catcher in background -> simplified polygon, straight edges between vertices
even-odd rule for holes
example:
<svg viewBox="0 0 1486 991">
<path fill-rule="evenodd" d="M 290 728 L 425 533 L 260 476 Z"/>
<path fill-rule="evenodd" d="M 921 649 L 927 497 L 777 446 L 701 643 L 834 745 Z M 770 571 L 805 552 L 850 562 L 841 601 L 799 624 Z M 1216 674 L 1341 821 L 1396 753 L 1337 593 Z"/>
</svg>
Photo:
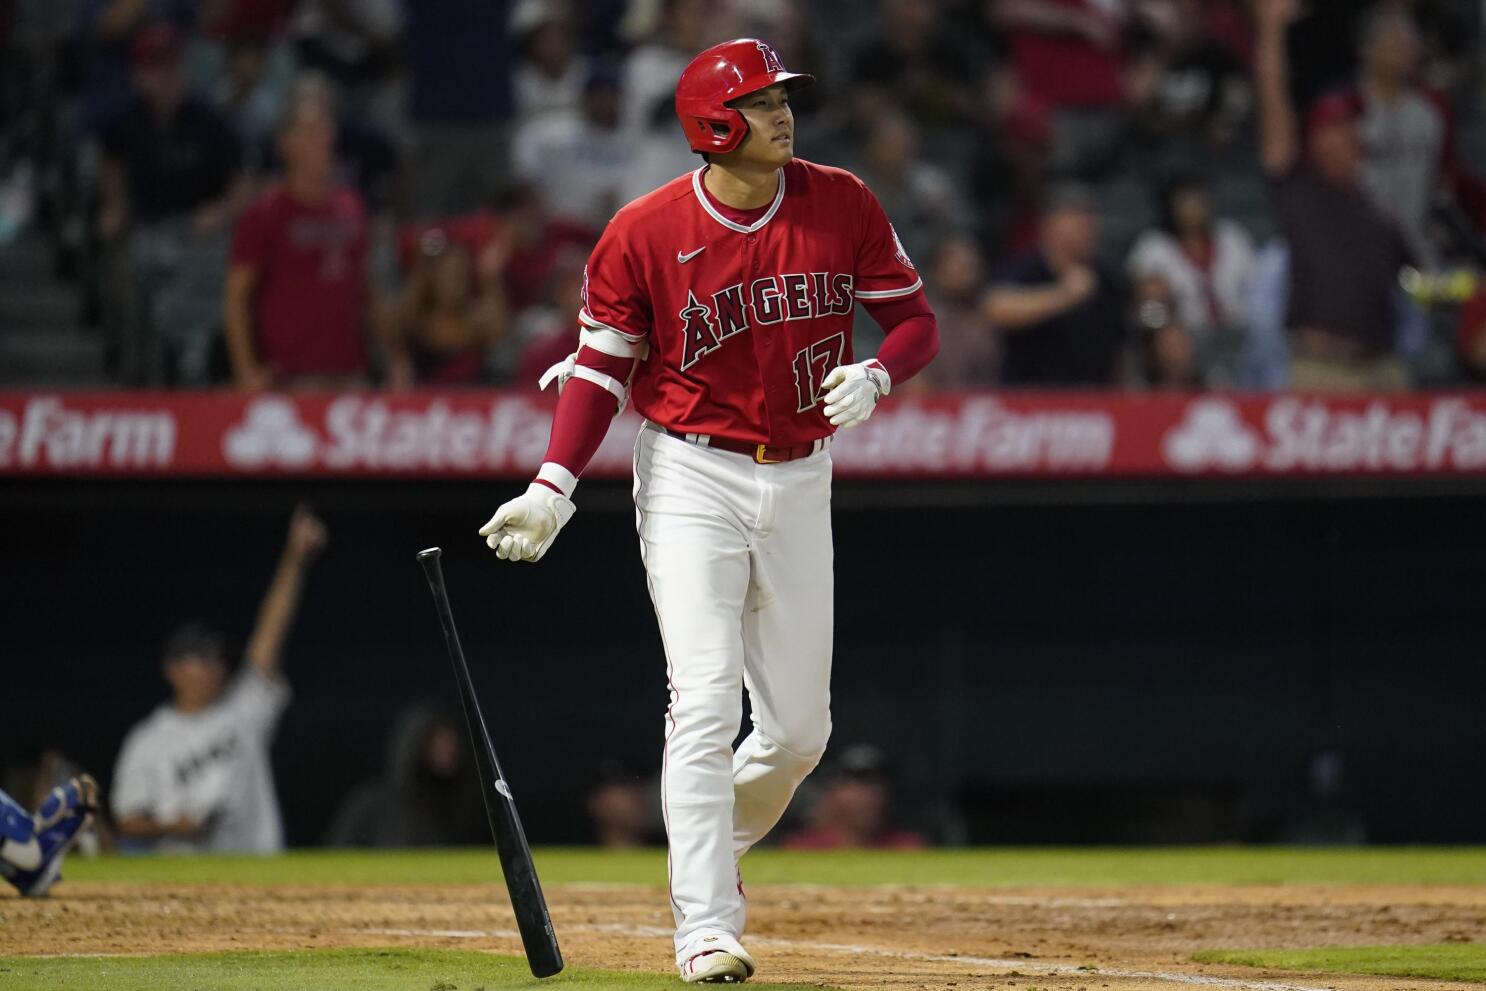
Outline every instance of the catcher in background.
<svg viewBox="0 0 1486 991">
<path fill-rule="evenodd" d="M 47 894 L 60 875 L 63 858 L 92 818 L 98 807 L 98 787 L 90 775 L 82 774 L 51 790 L 33 815 L 6 793 L 0 790 L 0 874 L 25 897 L 39 897 Z"/>
</svg>

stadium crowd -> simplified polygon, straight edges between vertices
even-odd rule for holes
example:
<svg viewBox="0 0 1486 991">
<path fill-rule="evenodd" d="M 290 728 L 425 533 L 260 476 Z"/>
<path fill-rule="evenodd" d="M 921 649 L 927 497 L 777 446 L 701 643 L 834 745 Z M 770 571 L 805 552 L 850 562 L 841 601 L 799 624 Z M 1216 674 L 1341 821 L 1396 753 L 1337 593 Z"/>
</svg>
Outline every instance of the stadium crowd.
<svg viewBox="0 0 1486 991">
<path fill-rule="evenodd" d="M 1481 82 L 1481 4 L 1462 0 L 1315 2 L 1304 10 L 1298 0 L 640 0 L 88 0 L 48 4 L 0 1 L 5 98 L 0 99 L 0 246 L 30 223 L 48 234 L 106 336 L 109 372 L 120 385 L 234 385 L 240 389 L 527 385 L 570 350 L 586 253 L 616 207 L 698 164 L 678 134 L 671 91 L 694 53 L 725 37 L 756 34 L 821 81 L 796 102 L 802 156 L 856 170 L 879 197 L 924 277 L 941 326 L 942 352 L 921 388 L 1033 387 L 1394 389 L 1486 379 L 1486 293 L 1475 276 L 1486 263 L 1486 189 L 1461 147 L 1486 148 Z M 858 330 L 869 352 L 877 329 L 863 316 Z"/>
</svg>

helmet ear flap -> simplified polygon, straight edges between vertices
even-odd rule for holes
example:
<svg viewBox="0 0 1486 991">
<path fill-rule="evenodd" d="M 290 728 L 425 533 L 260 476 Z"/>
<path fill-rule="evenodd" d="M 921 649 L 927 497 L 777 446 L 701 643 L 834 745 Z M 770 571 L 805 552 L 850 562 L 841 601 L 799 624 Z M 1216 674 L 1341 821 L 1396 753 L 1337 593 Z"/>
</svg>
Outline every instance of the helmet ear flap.
<svg viewBox="0 0 1486 991">
<path fill-rule="evenodd" d="M 692 124 L 689 139 L 693 150 L 698 152 L 725 153 L 733 150 L 741 144 L 747 134 L 748 126 L 742 114 L 730 107 L 723 107 L 718 110 L 699 112 L 694 111 L 690 116 Z"/>
</svg>

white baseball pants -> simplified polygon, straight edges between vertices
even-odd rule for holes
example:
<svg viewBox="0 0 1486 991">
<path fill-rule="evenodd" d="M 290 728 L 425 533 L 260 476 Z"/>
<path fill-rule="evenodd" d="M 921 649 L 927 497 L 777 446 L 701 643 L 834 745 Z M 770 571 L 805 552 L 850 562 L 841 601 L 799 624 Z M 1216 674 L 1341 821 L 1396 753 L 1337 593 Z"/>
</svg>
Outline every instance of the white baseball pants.
<svg viewBox="0 0 1486 991">
<path fill-rule="evenodd" d="M 747 912 L 736 861 L 777 823 L 798 785 L 820 761 L 830 732 L 829 689 L 833 626 L 833 556 L 830 513 L 831 460 L 828 451 L 786 463 L 758 464 L 746 456 L 695 445 L 647 424 L 636 442 L 634 492 L 641 549 L 666 655 L 669 687 L 661 790 L 669 845 L 669 877 L 678 964 L 698 952 L 709 935 L 741 936 Z M 740 729 L 744 688 L 751 702 L 752 731 L 733 753 L 732 744 Z"/>
</svg>

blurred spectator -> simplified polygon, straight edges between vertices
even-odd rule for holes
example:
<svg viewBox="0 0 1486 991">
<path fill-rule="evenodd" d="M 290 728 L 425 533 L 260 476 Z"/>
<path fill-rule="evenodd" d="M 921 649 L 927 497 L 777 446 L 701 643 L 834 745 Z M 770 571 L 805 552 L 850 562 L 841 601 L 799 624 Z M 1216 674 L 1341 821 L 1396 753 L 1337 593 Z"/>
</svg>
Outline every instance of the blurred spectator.
<svg viewBox="0 0 1486 991">
<path fill-rule="evenodd" d="M 1434 268 L 1440 261 L 1439 240 L 1430 228 L 1430 211 L 1441 190 L 1450 126 L 1441 97 L 1415 82 L 1423 51 L 1418 29 L 1406 7 L 1381 2 L 1363 20 L 1358 45 L 1360 71 L 1355 86 L 1343 93 L 1357 104 L 1362 156 L 1359 181 L 1375 207 L 1397 226 L 1418 263 Z"/>
<path fill-rule="evenodd" d="M 991 388 L 999 382 L 999 360 L 997 336 L 982 307 L 984 288 L 984 260 L 978 244 L 967 235 L 954 235 L 941 242 L 931 256 L 926 278 L 926 292 L 940 327 L 940 348 L 938 358 L 926 369 L 927 381 L 936 389 Z"/>
<path fill-rule="evenodd" d="M 84 74 L 81 108 L 81 130 L 87 135 L 100 135 L 106 126 L 129 107 L 132 95 L 131 78 L 135 61 L 130 52 L 136 33 L 156 24 L 168 23 L 180 32 L 188 32 L 195 26 L 198 4 L 193 0 L 80 0 L 75 5 L 78 42 Z"/>
<path fill-rule="evenodd" d="M 787 66 L 814 67 L 819 70 L 834 64 L 837 53 L 822 46 L 817 12 L 812 5 L 799 4 L 786 0 L 732 0 L 737 15 L 735 36 L 765 39 Z M 833 74 L 826 72 L 824 78 L 817 72 L 815 84 L 791 93 L 791 107 L 797 119 L 813 116 L 836 99 Z M 820 127 L 811 126 L 811 133 L 819 133 Z"/>
<path fill-rule="evenodd" d="M 1486 382 L 1486 286 L 1482 286 L 1464 302 L 1461 309 L 1456 340 L 1457 356 L 1469 379 L 1476 383 Z"/>
<path fill-rule="evenodd" d="M 388 330 L 379 292 L 367 276 L 368 233 L 364 207 L 357 192 L 333 183 L 335 120 L 330 94 L 320 81 L 308 78 L 298 85 L 280 124 L 279 150 L 285 165 L 284 180 L 263 193 L 244 214 L 234 236 L 224 304 L 227 341 L 236 385 L 242 389 L 344 387 L 366 383 L 368 371 L 366 336 L 369 331 L 386 340 Z M 388 340 L 388 380 L 394 387 L 409 384 L 410 372 L 405 355 Z"/>
<path fill-rule="evenodd" d="M 412 361 L 415 379 L 422 385 L 473 385 L 483 379 L 487 351 L 507 337 L 512 322 L 501 280 L 490 280 L 481 286 L 476 281 L 472 251 L 466 244 L 450 239 L 444 230 L 432 227 L 420 237 L 420 250 L 402 290 L 397 310 L 398 334 Z"/>
<path fill-rule="evenodd" d="M 960 123 L 974 116 L 975 58 L 966 38 L 949 32 L 940 19 L 940 0 L 881 0 L 877 31 L 851 56 L 849 97 L 855 105 L 851 114 L 858 122 L 869 123 L 892 106 L 901 109 L 924 125 Z"/>
<path fill-rule="evenodd" d="M 518 120 L 525 121 L 535 118 L 551 119 L 578 115 L 590 69 L 587 58 L 577 51 L 576 27 L 570 0 L 518 0 L 512 15 L 511 27 L 517 58 L 514 76 L 515 102 Z"/>
<path fill-rule="evenodd" d="M 1213 217 L 1213 206 L 1205 183 L 1191 175 L 1181 175 L 1163 182 L 1157 191 L 1159 226 L 1142 234 L 1136 241 L 1126 263 L 1132 281 L 1160 278 L 1173 299 L 1173 318 L 1191 336 L 1201 368 L 1230 367 L 1242 341 L 1248 290 L 1254 267 L 1254 246 L 1247 232 L 1235 222 Z"/>
<path fill-rule="evenodd" d="M 674 88 L 683 68 L 700 52 L 712 44 L 731 36 L 734 16 L 731 0 L 660 0 L 654 24 L 632 23 L 628 30 L 638 36 L 639 44 L 631 51 L 624 64 L 624 126 L 634 134 L 649 131 L 658 126 L 674 126 Z M 644 8 L 648 4 L 631 4 L 632 17 Z"/>
<path fill-rule="evenodd" d="M 430 4 L 406 4 L 401 0 L 297 0 L 290 32 L 296 42 L 301 68 L 329 77 L 345 100 L 347 116 L 352 119 L 377 121 L 378 129 L 396 134 L 400 125 L 402 95 L 395 81 L 400 67 L 401 36 L 405 27 L 404 7 L 422 7 Z"/>
<path fill-rule="evenodd" d="M 682 70 L 699 52 L 715 43 L 735 36 L 733 4 L 728 0 L 660 0 L 658 21 L 655 25 L 633 24 L 629 27 L 645 40 L 628 54 L 623 64 L 623 127 L 636 143 L 636 154 L 620 195 L 621 205 L 700 165 L 684 140 L 677 140 L 674 91 Z M 636 3 L 631 6 L 632 14 L 648 5 Z"/>
<path fill-rule="evenodd" d="M 932 252 L 934 245 L 954 231 L 966 215 L 952 181 L 942 169 L 918 155 L 920 144 L 917 130 L 907 116 L 895 110 L 886 109 L 872 121 L 864 145 L 861 164 L 853 170 L 874 192 L 892 223 L 910 257 L 924 257 Z"/>
<path fill-rule="evenodd" d="M 872 745 L 856 744 L 845 748 L 835 763 L 822 771 L 823 790 L 809 817 L 810 825 L 784 837 L 780 843 L 785 849 L 808 850 L 859 848 L 884 849 L 919 849 L 929 845 L 922 834 L 893 826 L 893 775 L 885 754 Z"/>
<path fill-rule="evenodd" d="M 105 165 L 100 224 L 107 237 L 121 233 L 131 224 L 148 224 L 189 213 L 197 230 L 217 230 L 227 222 L 240 166 L 241 149 L 220 115 L 188 91 L 181 63 L 181 38 L 172 26 L 159 22 L 137 33 L 131 46 L 134 96 L 125 112 L 109 124 L 104 139 Z"/>
<path fill-rule="evenodd" d="M 1411 374 L 1394 350 L 1395 327 L 1399 324 L 1397 274 L 1408 255 L 1397 229 L 1374 207 L 1361 186 L 1362 154 L 1355 102 L 1338 93 L 1321 98 L 1309 109 L 1303 145 L 1297 115 L 1288 90 L 1287 28 L 1299 17 L 1299 0 L 1259 0 L 1255 68 L 1260 110 L 1262 166 L 1272 185 L 1279 226 L 1289 244 L 1289 303 L 1287 320 L 1291 338 L 1290 385 L 1297 389 L 1396 389 L 1408 386 Z"/>
<path fill-rule="evenodd" d="M 585 804 L 593 826 L 595 843 L 604 848 L 629 848 L 658 845 L 664 842 L 664 837 L 658 781 L 646 781 L 633 771 L 614 761 L 606 761 L 598 770 L 597 779 L 588 792 Z"/>
<path fill-rule="evenodd" d="M 1131 384 L 1157 390 L 1201 388 L 1207 376 L 1206 366 L 1199 358 L 1197 346 L 1187 326 L 1182 322 L 1171 286 L 1161 274 L 1150 274 L 1135 280 L 1134 291 L 1135 303 L 1133 312 L 1137 347 L 1137 366 L 1133 371 Z"/>
<path fill-rule="evenodd" d="M 510 239 L 509 260 L 503 269 L 506 287 L 511 306 L 518 312 L 539 299 L 555 264 L 570 246 L 579 246 L 587 253 L 596 240 L 595 229 L 553 216 L 543 195 L 534 186 L 518 186 L 501 200 L 500 222 L 501 236 Z M 577 316 L 575 302 L 572 317 Z M 486 244 L 495 245 L 493 238 Z"/>
<path fill-rule="evenodd" d="M 1049 193 L 1036 250 L 1009 264 L 986 295 L 986 314 L 1000 331 L 1003 351 L 1002 382 L 1017 386 L 1104 386 L 1113 383 L 1124 341 L 1127 291 L 1118 277 L 1097 265 L 1099 229 L 1092 196 L 1084 186 L 1068 185 Z"/>
<path fill-rule="evenodd" d="M 995 264 L 1030 250 L 1036 242 L 1040 197 L 1047 171 L 1052 139 L 1051 123 L 1046 108 L 1027 95 L 1014 71 L 1004 67 L 992 67 L 982 78 L 979 89 L 979 123 L 970 156 L 969 185 L 979 220 L 978 234 L 983 248 Z"/>
<path fill-rule="evenodd" d="M 306 570 L 327 541 L 324 525 L 303 505 L 294 511 L 284 550 L 259 611 L 241 670 L 228 682 L 223 638 L 200 622 L 179 627 L 166 641 L 162 668 L 173 697 L 130 731 L 121 750 L 113 779 L 111 804 L 121 839 L 159 852 L 206 852 L 272 853 L 283 849 L 282 829 L 269 759 L 269 745 L 291 692 L 281 673 L 281 652 L 301 597 Z"/>
<path fill-rule="evenodd" d="M 1124 5 L 1103 0 L 990 0 L 996 23 L 1005 32 L 1020 81 L 1030 97 L 1053 111 L 1054 137 L 1053 169 L 1058 173 L 1088 174 L 1105 168 L 1116 147 L 1120 126 L 1120 109 L 1124 99 L 1122 33 L 1124 26 Z"/>
<path fill-rule="evenodd" d="M 465 729 L 456 718 L 426 703 L 407 708 L 399 717 L 389 742 L 385 778 L 359 786 L 344 799 L 332 819 L 325 842 L 332 847 L 409 847 L 470 845 L 490 840 L 490 831 L 477 778 L 465 745 Z"/>
<path fill-rule="evenodd" d="M 1274 237 L 1256 251 L 1253 274 L 1246 300 L 1246 332 L 1239 358 L 1237 385 L 1247 389 L 1278 390 L 1288 386 L 1290 352 L 1286 323 L 1289 301 L 1289 250 L 1282 238 Z"/>
<path fill-rule="evenodd" d="M 413 208 L 419 218 L 448 217 L 468 212 L 486 203 L 509 177 L 508 149 L 513 102 L 509 29 L 511 0 L 411 0 L 405 3 L 408 54 L 411 72 L 410 115 L 416 134 L 416 149 L 411 166 Z"/>
<path fill-rule="evenodd" d="M 595 64 L 583 87 L 581 113 L 576 115 L 554 114 L 532 119 L 517 128 L 513 151 L 515 172 L 520 179 L 541 189 L 556 216 L 601 230 L 621 206 L 625 180 L 637 156 L 634 136 L 620 128 L 620 93 L 618 72 L 612 65 Z"/>
<path fill-rule="evenodd" d="M 204 382 L 210 343 L 215 334 L 228 231 L 250 190 L 241 172 L 242 148 L 227 122 L 207 103 L 188 93 L 181 63 L 181 38 L 174 28 L 161 22 L 137 32 L 131 44 L 135 96 L 126 111 L 109 125 L 103 139 L 104 155 L 98 228 L 113 256 L 114 308 L 122 321 L 115 356 L 117 375 L 130 384 L 180 380 L 197 384 Z"/>
<path fill-rule="evenodd" d="M 1200 0 L 1148 0 L 1136 6 L 1139 46 L 1126 77 L 1130 103 L 1135 104 L 1137 128 L 1145 141 L 1166 143 L 1165 154 L 1180 153 L 1182 149 L 1169 147 L 1174 141 L 1195 146 L 1195 150 L 1229 145 L 1237 136 L 1253 105 L 1252 90 L 1244 62 L 1230 41 L 1210 33 L 1206 13 L 1212 6 Z"/>
<path fill-rule="evenodd" d="M 214 102 L 232 126 L 243 149 L 246 171 L 255 175 L 266 171 L 274 133 L 293 78 L 294 62 L 290 49 L 267 34 L 268 26 L 250 22 L 241 25 L 229 20 L 222 27 L 226 43 L 226 66 L 214 93 Z"/>
<path fill-rule="evenodd" d="M 571 244 L 564 247 L 552 261 L 538 299 L 521 311 L 517 319 L 515 337 L 522 345 L 518 366 L 504 377 L 524 386 L 536 383 L 544 371 L 555 363 L 562 361 L 573 351 L 577 338 L 576 314 L 581 304 L 581 290 L 588 252 L 579 244 Z"/>
</svg>

